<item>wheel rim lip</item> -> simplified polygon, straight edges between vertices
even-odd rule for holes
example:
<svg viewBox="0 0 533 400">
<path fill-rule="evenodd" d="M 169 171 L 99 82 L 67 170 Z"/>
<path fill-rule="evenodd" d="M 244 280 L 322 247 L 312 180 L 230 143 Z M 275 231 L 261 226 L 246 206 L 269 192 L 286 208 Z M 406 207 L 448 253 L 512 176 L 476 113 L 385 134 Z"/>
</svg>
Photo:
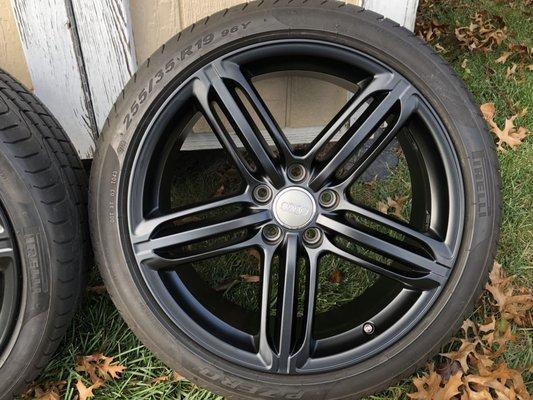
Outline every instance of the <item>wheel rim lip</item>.
<svg viewBox="0 0 533 400">
<path fill-rule="evenodd" d="M 168 307 L 169 301 L 175 300 L 164 291 L 165 287 L 158 282 L 153 286 L 154 280 L 160 281 L 159 274 L 155 271 L 144 268 L 139 268 L 142 277 L 155 301 L 165 314 L 166 322 L 170 328 L 184 331 L 192 339 L 199 336 L 197 331 L 189 329 L 191 325 L 198 323 L 180 308 L 172 309 Z M 362 361 L 388 347 L 400 338 L 391 334 L 389 338 L 384 338 L 377 347 L 372 340 L 360 348 L 359 355 L 351 353 L 344 362 L 338 362 L 334 369 L 321 367 L 319 359 L 316 363 L 310 362 L 307 369 L 298 372 L 305 373 L 323 372 L 345 367 Z M 381 61 L 359 51 L 339 44 L 325 41 L 309 39 L 281 39 L 249 46 L 245 46 L 234 51 L 224 58 L 228 58 L 235 54 L 243 53 L 250 48 L 257 48 L 274 44 L 303 43 L 312 43 L 324 46 L 333 46 L 357 53 L 359 57 L 363 57 L 380 66 L 379 68 L 392 69 Z M 257 370 L 257 357 L 241 350 L 233 353 L 234 357 L 223 351 L 227 344 L 217 338 L 214 342 L 196 343 L 200 346 L 225 359 Z M 140 149 L 144 148 L 145 141 L 155 122 L 166 107 L 174 98 L 188 83 L 192 77 L 191 76 L 175 89 L 159 108 L 156 115 L 152 116 L 149 124 L 136 148 L 131 175 L 127 181 L 128 195 L 132 192 L 134 177 L 137 166 Z M 443 287 L 442 286 L 435 290 L 422 293 L 410 311 L 425 315 L 438 297 Z M 421 97 L 445 135 L 444 140 L 451 151 L 452 161 L 444 159 L 447 169 L 452 164 L 460 170 L 460 166 L 454 147 L 443 123 L 425 97 Z M 460 201 L 463 206 L 458 212 L 460 213 L 460 225 L 457 231 L 457 242 L 462 242 L 462 230 L 464 223 L 464 193 L 460 192 Z M 130 203 L 126 201 L 127 228 L 122 232 L 129 232 L 132 221 Z M 169 312 L 184 318 L 188 323 L 177 325 L 169 319 Z M 421 316 L 407 324 L 402 324 L 406 333 L 420 320 Z M 458 173 L 456 177 L 460 181 L 456 184 L 464 189 L 461 173 Z M 133 251 L 129 236 L 125 242 L 129 251 Z M 399 325 L 408 316 L 406 315 L 398 321 Z M 131 252 L 130 259 L 134 260 L 135 256 Z M 458 251 L 458 244 L 453 247 Z M 202 334 L 206 332 L 199 327 Z M 370 349 L 363 349 L 363 347 L 373 347 Z M 409 82 L 414 86 L 416 82 Z M 444 142 L 438 142 L 440 146 Z M 164 295 L 160 296 L 163 290 Z M 235 350 L 232 346 L 231 350 Z"/>
<path fill-rule="evenodd" d="M 0 351 L 0 355 L 11 339 L 11 335 L 15 327 L 19 311 L 20 303 L 21 284 L 20 280 L 21 272 L 21 267 L 17 249 L 15 238 L 8 216 L 0 202 L 0 233 L 8 237 L 2 241 L 13 250 L 11 261 L 2 260 L 0 254 L 0 267 L 4 262 L 4 266 L 10 263 L 7 269 L 0 273 Z"/>
</svg>

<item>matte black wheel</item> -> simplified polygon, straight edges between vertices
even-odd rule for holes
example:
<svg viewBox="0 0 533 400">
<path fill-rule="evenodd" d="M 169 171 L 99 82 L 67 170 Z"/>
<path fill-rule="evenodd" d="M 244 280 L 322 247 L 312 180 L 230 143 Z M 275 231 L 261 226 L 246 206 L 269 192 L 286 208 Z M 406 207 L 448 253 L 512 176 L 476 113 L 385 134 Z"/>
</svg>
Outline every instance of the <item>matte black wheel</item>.
<svg viewBox="0 0 533 400">
<path fill-rule="evenodd" d="M 296 5 L 276 1 L 255 3 L 218 14 L 170 42 L 142 68 L 119 102 L 101 141 L 92 182 L 93 232 L 100 265 L 117 305 L 140 338 L 173 367 L 224 394 L 247 398 L 345 398 L 376 390 L 417 366 L 453 333 L 483 285 L 495 246 L 499 221 L 496 159 L 475 105 L 451 70 L 405 31 L 372 13 L 337 3 Z M 281 124 L 273 102 L 264 93 L 283 76 L 317 80 L 317 103 L 328 101 L 331 86 L 347 100 L 316 129 L 292 130 Z M 383 209 L 368 201 L 387 188 L 400 194 Z M 387 209 L 396 204 L 394 216 Z"/>
</svg>

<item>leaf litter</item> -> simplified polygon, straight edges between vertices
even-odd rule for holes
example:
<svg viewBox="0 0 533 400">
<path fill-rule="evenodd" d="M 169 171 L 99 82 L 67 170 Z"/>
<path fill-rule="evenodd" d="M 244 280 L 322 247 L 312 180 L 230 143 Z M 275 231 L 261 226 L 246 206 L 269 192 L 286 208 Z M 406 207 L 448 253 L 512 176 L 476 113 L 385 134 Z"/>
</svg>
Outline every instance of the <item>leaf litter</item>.
<svg viewBox="0 0 533 400">
<path fill-rule="evenodd" d="M 439 400 L 532 400 L 522 376 L 522 370 L 510 368 L 502 356 L 510 343 L 515 343 L 519 337 L 519 333 L 513 333 L 513 327 L 533 328 L 532 312 L 533 302 L 533 293 L 530 288 L 520 287 L 514 284 L 515 277 L 507 275 L 500 264 L 495 262 L 486 287 L 489 294 L 489 305 L 494 313 L 483 323 L 476 323 L 468 318 L 462 325 L 460 337 L 454 339 L 455 350 L 441 354 L 442 362 L 437 366 L 433 363 L 429 364 L 426 372 L 412 380 L 415 391 L 407 396 L 412 399 Z"/>
</svg>

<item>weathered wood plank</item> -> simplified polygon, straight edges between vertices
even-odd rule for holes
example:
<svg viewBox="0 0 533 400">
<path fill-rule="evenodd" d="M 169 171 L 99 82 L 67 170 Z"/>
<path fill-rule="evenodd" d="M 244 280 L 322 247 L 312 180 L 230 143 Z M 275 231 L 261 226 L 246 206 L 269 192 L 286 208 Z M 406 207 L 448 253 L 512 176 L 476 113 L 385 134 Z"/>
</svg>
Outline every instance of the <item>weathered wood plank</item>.
<svg viewBox="0 0 533 400">
<path fill-rule="evenodd" d="M 246 2 L 245 0 L 180 0 L 180 4 L 181 24 L 183 28 L 187 27 L 193 23 L 198 21 L 203 18 L 214 13 L 229 7 Z"/>
<path fill-rule="evenodd" d="M 366 8 L 381 14 L 397 22 L 401 25 L 411 30 L 414 30 L 417 9 L 419 0 L 364 0 L 363 5 Z"/>
<path fill-rule="evenodd" d="M 91 157 L 94 150 L 94 131 L 91 125 L 90 110 L 87 104 L 82 87 L 82 81 L 71 34 L 71 22 L 68 17 L 65 0 L 12 0 L 14 13 L 19 29 L 23 46 L 35 93 L 51 111 L 58 120 L 68 134 L 81 157 L 87 158 Z"/>
<path fill-rule="evenodd" d="M 12 75 L 30 89 L 32 89 L 31 77 L 30 76 L 17 27 L 13 14 L 11 4 L 9 0 L 0 0 L 0 67 Z"/>
<path fill-rule="evenodd" d="M 156 1 L 136 0 L 130 0 L 130 5 L 137 59 L 140 65 L 162 45 L 182 29 L 180 21 L 180 9 L 179 2 L 175 0 L 160 0 Z"/>
<path fill-rule="evenodd" d="M 95 116 L 98 128 L 100 131 L 118 95 L 137 68 L 129 4 L 129 0 L 72 0 L 72 4 L 76 21 L 77 28 Z"/>
</svg>

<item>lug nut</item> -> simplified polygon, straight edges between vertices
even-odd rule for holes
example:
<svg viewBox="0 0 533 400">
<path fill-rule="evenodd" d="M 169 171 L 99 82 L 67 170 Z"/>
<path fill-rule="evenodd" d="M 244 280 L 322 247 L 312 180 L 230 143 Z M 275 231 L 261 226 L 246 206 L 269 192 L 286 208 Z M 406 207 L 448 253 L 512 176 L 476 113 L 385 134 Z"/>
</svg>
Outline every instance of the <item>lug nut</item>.
<svg viewBox="0 0 533 400">
<path fill-rule="evenodd" d="M 325 190 L 320 194 L 319 201 L 322 207 L 326 208 L 330 208 L 334 206 L 336 204 L 337 200 L 337 195 L 334 191 L 327 189 L 329 190 Z"/>
<path fill-rule="evenodd" d="M 281 237 L 282 233 L 282 231 L 280 227 L 274 224 L 268 224 L 270 225 L 266 225 L 263 229 L 263 235 L 265 239 L 269 242 L 274 242 L 278 241 Z"/>
<path fill-rule="evenodd" d="M 370 335 L 374 333 L 375 329 L 375 328 L 374 324 L 368 322 L 363 325 L 363 330 L 365 334 Z"/>
<path fill-rule="evenodd" d="M 301 181 L 305 178 L 306 174 L 306 171 L 304 167 L 300 164 L 292 164 L 288 169 L 288 175 L 291 180 L 295 182 L 297 182 Z"/>
<path fill-rule="evenodd" d="M 322 232 L 317 228 L 309 228 L 304 231 L 303 238 L 306 243 L 310 245 L 315 245 L 319 243 L 321 241 L 322 237 Z"/>
<path fill-rule="evenodd" d="M 269 201 L 271 199 L 272 195 L 272 191 L 269 186 L 265 185 L 258 185 L 253 191 L 253 195 L 256 201 L 260 202 L 261 203 L 265 203 Z"/>
</svg>

